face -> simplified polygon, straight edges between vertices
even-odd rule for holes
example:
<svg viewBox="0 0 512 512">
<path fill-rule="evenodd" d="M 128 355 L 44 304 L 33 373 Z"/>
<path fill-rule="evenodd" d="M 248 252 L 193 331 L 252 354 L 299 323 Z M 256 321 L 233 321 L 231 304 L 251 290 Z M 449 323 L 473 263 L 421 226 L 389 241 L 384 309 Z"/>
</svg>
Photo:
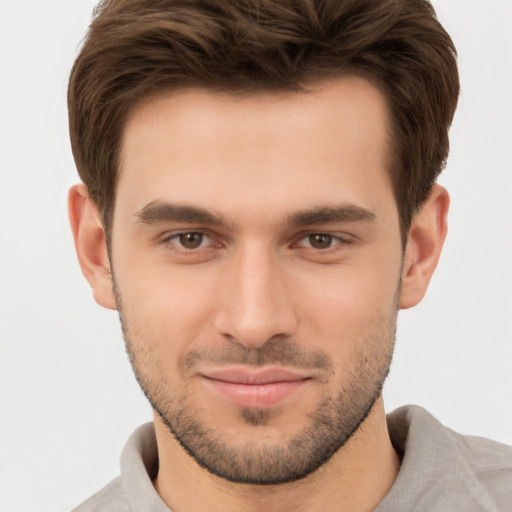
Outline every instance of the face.
<svg viewBox="0 0 512 512">
<path fill-rule="evenodd" d="M 126 123 L 113 224 L 111 255 L 116 297 L 128 350 L 137 378 L 154 408 L 184 449 L 209 471 L 231 481 L 265 484 L 301 479 L 322 465 L 347 441 L 371 410 L 388 372 L 393 347 L 402 258 L 398 213 L 387 169 L 387 106 L 379 90 L 361 78 L 347 77 L 313 85 L 308 92 L 270 92 L 238 97 L 196 89 L 173 93 L 141 104 Z"/>
</svg>

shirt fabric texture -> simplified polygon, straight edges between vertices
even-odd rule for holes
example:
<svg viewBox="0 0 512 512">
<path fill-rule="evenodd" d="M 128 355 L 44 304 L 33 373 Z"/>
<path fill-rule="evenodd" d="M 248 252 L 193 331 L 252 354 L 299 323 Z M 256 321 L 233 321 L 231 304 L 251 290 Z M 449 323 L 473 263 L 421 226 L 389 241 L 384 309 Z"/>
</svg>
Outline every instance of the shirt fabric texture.
<svg viewBox="0 0 512 512">
<path fill-rule="evenodd" d="M 387 415 L 389 433 L 393 444 L 402 460 L 400 470 L 392 487 L 377 507 L 374 512 L 512 512 L 512 447 L 483 438 L 461 435 L 444 426 L 425 410 L 417 406 L 404 406 Z M 153 487 L 152 480 L 157 474 L 158 458 L 154 428 L 151 422 L 138 428 L 130 437 L 123 450 L 121 457 L 121 475 L 78 507 L 72 512 L 171 512 Z"/>
</svg>

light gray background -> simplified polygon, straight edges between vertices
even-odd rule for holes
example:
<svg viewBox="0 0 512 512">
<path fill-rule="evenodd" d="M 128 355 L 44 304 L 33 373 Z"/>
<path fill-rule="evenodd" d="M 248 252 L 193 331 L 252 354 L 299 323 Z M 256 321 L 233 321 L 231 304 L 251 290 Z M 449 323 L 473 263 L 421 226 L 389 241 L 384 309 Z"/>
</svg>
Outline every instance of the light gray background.
<svg viewBox="0 0 512 512">
<path fill-rule="evenodd" d="M 97 307 L 77 265 L 67 220 L 66 195 L 68 187 L 77 180 L 67 135 L 66 91 L 67 79 L 78 45 L 89 22 L 94 0 L 0 0 L 0 287 L 1 382 L 0 511 L 59 512 L 69 510 L 117 474 L 119 453 L 129 433 L 139 424 L 150 419 L 151 413 L 133 377 L 125 355 L 116 314 Z M 439 0 L 435 2 L 441 20 L 452 35 L 459 50 L 462 87 L 460 106 L 452 131 L 452 152 L 442 182 L 452 193 L 449 236 L 441 262 L 426 299 L 417 309 L 401 312 L 396 355 L 385 393 L 388 411 L 404 403 L 422 404 L 455 430 L 512 443 L 512 162 L 510 148 L 512 141 L 512 0 Z"/>
</svg>

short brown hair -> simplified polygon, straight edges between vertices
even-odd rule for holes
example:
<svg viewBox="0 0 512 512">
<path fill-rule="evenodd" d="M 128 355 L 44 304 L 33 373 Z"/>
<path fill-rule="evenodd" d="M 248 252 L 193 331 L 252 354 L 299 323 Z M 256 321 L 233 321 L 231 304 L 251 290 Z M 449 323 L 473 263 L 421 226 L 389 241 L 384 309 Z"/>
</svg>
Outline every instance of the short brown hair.
<svg viewBox="0 0 512 512">
<path fill-rule="evenodd" d="M 128 116 L 136 104 L 149 95 L 173 88 L 197 85 L 228 92 L 255 92 L 265 89 L 301 90 L 304 83 L 319 79 L 359 73 L 374 82 L 386 96 L 391 112 L 391 155 L 390 170 L 404 241 L 414 213 L 427 197 L 444 165 L 448 152 L 448 131 L 457 103 L 459 84 L 455 50 L 452 40 L 440 24 L 428 0 L 102 0 L 95 9 L 92 22 L 70 76 L 68 99 L 71 144 L 79 174 L 100 211 L 108 235 L 112 220 L 122 134 Z"/>
</svg>

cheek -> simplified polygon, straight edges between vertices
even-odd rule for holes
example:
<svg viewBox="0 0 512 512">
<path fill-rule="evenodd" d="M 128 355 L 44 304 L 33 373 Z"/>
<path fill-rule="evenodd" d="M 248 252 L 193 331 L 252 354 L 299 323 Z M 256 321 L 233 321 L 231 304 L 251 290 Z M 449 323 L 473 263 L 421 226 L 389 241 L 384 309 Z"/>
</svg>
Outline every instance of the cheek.
<svg viewBox="0 0 512 512">
<path fill-rule="evenodd" d="M 339 267 L 336 271 L 313 275 L 300 277 L 300 286 L 296 286 L 297 293 L 307 299 L 308 308 L 322 316 L 328 316 L 333 318 L 352 317 L 356 318 L 362 315 L 372 315 L 372 311 L 378 314 L 379 310 L 386 311 L 395 298 L 400 274 L 398 265 L 389 266 L 385 271 L 380 271 L 376 268 L 368 265 Z"/>
<path fill-rule="evenodd" d="M 115 274 L 117 291 L 122 300 L 122 306 L 131 341 L 135 345 L 152 353 L 158 360 L 159 364 L 167 368 L 175 368 L 178 357 L 188 350 L 193 349 L 198 340 L 212 338 L 205 334 L 211 324 L 212 308 L 215 303 L 212 283 L 191 268 L 175 271 L 168 265 L 145 265 L 134 257 L 118 258 L 115 262 Z"/>
<path fill-rule="evenodd" d="M 301 329 L 300 338 L 320 342 L 334 353 L 349 357 L 363 339 L 374 339 L 381 329 L 387 334 L 393 327 L 393 319 L 396 313 L 396 299 L 400 267 L 394 259 L 381 266 L 376 262 L 357 265 L 342 266 L 320 275 L 301 277 L 300 284 L 296 289 L 296 296 L 301 297 L 300 304 Z"/>
<path fill-rule="evenodd" d="M 178 363 L 181 357 L 194 347 L 197 340 L 204 339 L 202 332 L 204 325 L 198 317 L 197 310 L 187 297 L 178 296 L 152 288 L 148 282 L 148 287 L 143 290 L 139 287 L 128 287 L 122 293 L 125 340 L 136 372 L 146 384 L 147 389 L 157 389 L 176 390 L 181 388 L 180 370 Z M 150 294 L 144 294 L 145 289 L 150 289 Z"/>
</svg>

